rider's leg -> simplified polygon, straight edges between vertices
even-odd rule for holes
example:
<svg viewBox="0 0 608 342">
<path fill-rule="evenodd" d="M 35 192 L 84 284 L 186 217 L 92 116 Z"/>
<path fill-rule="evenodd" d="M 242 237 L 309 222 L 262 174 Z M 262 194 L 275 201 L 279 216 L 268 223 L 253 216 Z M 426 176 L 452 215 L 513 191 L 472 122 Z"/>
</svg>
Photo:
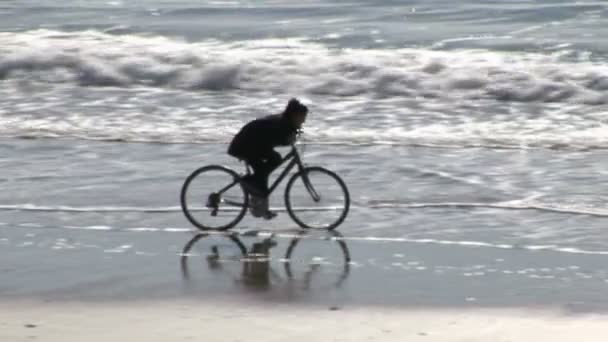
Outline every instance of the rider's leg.
<svg viewBox="0 0 608 342">
<path fill-rule="evenodd" d="M 281 164 L 282 158 L 278 152 L 272 150 L 265 154 L 264 158 L 246 160 L 251 166 L 254 172 L 253 178 L 257 186 L 264 191 L 264 193 L 268 194 L 268 179 L 270 174 Z"/>
<path fill-rule="evenodd" d="M 252 214 L 257 217 L 263 216 L 266 219 L 272 219 L 277 215 L 269 210 L 268 191 L 269 193 L 268 184 L 268 178 L 271 172 L 275 170 L 280 165 L 282 161 L 281 155 L 274 150 L 267 154 L 264 159 L 252 159 L 247 161 L 252 168 L 254 172 L 252 177 L 257 188 L 261 189 L 265 195 L 252 201 Z"/>
</svg>

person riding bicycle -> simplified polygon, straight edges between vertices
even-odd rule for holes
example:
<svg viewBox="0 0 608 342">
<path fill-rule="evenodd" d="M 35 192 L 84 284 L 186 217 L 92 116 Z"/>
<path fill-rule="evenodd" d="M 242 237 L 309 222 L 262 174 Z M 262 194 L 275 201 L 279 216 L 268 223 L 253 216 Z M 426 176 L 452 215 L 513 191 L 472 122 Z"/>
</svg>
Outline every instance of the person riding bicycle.
<svg viewBox="0 0 608 342">
<path fill-rule="evenodd" d="M 282 113 L 263 117 L 251 121 L 242 127 L 232 140 L 228 149 L 228 154 L 248 163 L 253 170 L 253 174 L 243 177 L 242 184 L 250 194 L 252 202 L 251 211 L 255 217 L 274 218 L 277 214 L 270 211 L 268 205 L 268 176 L 282 163 L 282 156 L 273 149 L 278 146 L 287 146 L 295 142 L 296 135 L 307 118 L 308 108 L 297 99 L 291 98 Z"/>
</svg>

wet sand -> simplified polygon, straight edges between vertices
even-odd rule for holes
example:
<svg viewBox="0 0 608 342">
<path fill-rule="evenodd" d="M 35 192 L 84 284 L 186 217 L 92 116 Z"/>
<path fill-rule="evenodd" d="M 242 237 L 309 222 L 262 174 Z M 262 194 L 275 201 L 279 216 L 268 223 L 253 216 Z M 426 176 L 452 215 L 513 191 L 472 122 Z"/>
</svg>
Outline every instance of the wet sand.
<svg viewBox="0 0 608 342">
<path fill-rule="evenodd" d="M 366 236 L 357 232 L 331 235 L 322 232 L 300 235 L 297 230 L 275 228 L 268 230 L 235 230 L 236 235 L 232 237 L 223 234 L 197 235 L 188 228 L 167 228 L 150 231 L 142 228 L 106 230 L 2 226 L 0 230 L 3 259 L 0 266 L 4 276 L 0 286 L 0 298 L 53 301 L 122 302 L 187 298 L 194 301 L 231 300 L 259 303 L 292 303 L 305 306 L 321 306 L 359 307 L 379 305 L 398 308 L 543 308 L 574 313 L 608 313 L 608 302 L 603 294 L 608 289 L 608 278 L 603 255 L 566 253 L 554 250 L 472 244 L 465 241 L 385 238 Z M 259 255 L 260 250 L 253 251 L 269 238 L 274 242 L 266 248 L 268 255 Z"/>
<path fill-rule="evenodd" d="M 238 235 L 213 234 L 209 236 L 183 232 L 73 231 L 71 239 L 52 239 L 52 230 L 30 227 L 20 242 L 17 236 L 25 230 L 3 227 L 3 251 L 0 320 L 0 341 L 118 341 L 132 339 L 151 341 L 207 340 L 212 341 L 307 341 L 312 340 L 351 341 L 530 341 L 544 338 L 553 341 L 603 341 L 608 331 L 606 304 L 596 300 L 606 281 L 583 275 L 585 266 L 570 266 L 550 251 L 533 252 L 538 264 L 538 269 L 517 264 L 530 259 L 530 255 L 517 257 L 522 251 L 453 245 L 451 257 L 436 255 L 447 246 L 418 242 L 380 241 L 359 236 L 321 233 L 302 234 L 289 230 L 261 231 L 239 231 Z M 493 260 L 494 265 L 468 264 L 468 257 L 480 264 L 483 259 Z M 135 237 L 137 242 L 130 246 L 122 243 Z M 579 286 L 565 286 L 576 280 Z"/>
</svg>

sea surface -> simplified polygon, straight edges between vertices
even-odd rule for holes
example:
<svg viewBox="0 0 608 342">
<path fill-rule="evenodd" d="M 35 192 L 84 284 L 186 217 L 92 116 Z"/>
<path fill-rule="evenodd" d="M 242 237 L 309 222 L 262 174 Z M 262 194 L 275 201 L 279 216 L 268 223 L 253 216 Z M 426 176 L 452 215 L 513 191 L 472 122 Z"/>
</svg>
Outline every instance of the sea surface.
<svg viewBox="0 0 608 342">
<path fill-rule="evenodd" d="M 183 295 L 194 277 L 180 271 L 180 257 L 194 229 L 180 212 L 178 191 L 188 174 L 204 164 L 224 164 L 241 171 L 243 166 L 225 154 L 227 144 L 242 125 L 253 118 L 279 112 L 290 97 L 298 97 L 311 108 L 301 147 L 306 163 L 328 167 L 342 176 L 351 191 L 352 209 L 339 231 L 349 246 L 350 267 L 338 290 L 320 290 L 297 299 L 327 303 L 327 296 L 343 305 L 364 304 L 438 306 L 554 306 L 576 310 L 607 310 L 608 302 L 608 3 L 602 1 L 519 0 L 515 1 L 438 0 L 366 1 L 192 1 L 4 0 L 0 8 L 0 296 L 35 296 L 59 298 L 144 298 L 148 295 Z M 272 248 L 274 268 L 283 269 L 283 254 L 297 227 L 285 213 L 280 192 L 271 200 L 280 217 L 270 222 L 246 218 L 235 231 L 274 232 L 279 245 Z M 242 288 L 202 269 L 194 292 L 202 297 L 242 293 Z M 340 249 L 332 249 L 327 264 L 323 252 L 333 240 L 312 238 L 305 256 L 317 265 L 341 265 Z M 264 299 L 295 298 L 266 288 Z M 213 245 L 201 238 L 198 256 L 203 258 Z M 342 267 L 328 268 L 327 274 L 344 272 Z"/>
</svg>

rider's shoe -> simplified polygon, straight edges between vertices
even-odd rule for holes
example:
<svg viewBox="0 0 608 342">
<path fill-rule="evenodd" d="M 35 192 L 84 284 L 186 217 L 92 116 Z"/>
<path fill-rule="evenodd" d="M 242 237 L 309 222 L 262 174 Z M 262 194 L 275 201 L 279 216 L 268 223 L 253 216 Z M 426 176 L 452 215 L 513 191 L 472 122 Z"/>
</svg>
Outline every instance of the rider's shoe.
<svg viewBox="0 0 608 342">
<path fill-rule="evenodd" d="M 271 220 L 278 215 L 276 213 L 269 210 L 269 205 L 267 197 L 262 197 L 250 196 L 250 211 L 253 216 L 257 218 L 261 217 L 267 220 Z"/>
<path fill-rule="evenodd" d="M 265 212 L 264 202 L 264 198 L 255 196 L 254 197 L 253 195 L 249 197 L 250 201 L 249 202 L 249 208 L 250 212 L 254 217 L 258 218 L 263 216 Z"/>
<path fill-rule="evenodd" d="M 278 214 L 272 211 L 268 210 L 261 216 L 266 220 L 270 220 L 276 217 L 277 215 Z"/>
<path fill-rule="evenodd" d="M 278 214 L 274 212 L 269 209 L 269 202 L 267 197 L 265 198 L 263 198 L 261 202 L 261 208 L 263 213 L 262 216 L 265 220 L 270 220 L 276 217 L 277 215 Z"/>
</svg>

